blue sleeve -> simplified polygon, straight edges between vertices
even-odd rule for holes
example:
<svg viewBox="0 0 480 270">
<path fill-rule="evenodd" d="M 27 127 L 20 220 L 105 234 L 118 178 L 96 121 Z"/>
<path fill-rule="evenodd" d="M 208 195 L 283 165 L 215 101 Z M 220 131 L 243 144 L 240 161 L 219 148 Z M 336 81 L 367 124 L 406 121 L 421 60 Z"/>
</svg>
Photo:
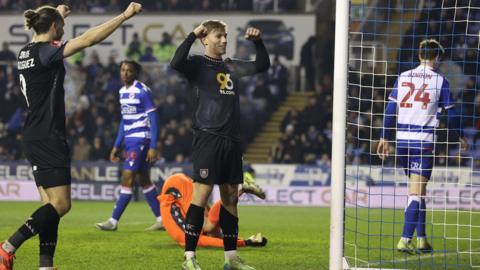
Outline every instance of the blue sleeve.
<svg viewBox="0 0 480 270">
<path fill-rule="evenodd" d="M 153 98 L 151 94 L 151 92 L 148 88 L 148 90 L 144 90 L 140 98 L 141 98 L 142 106 L 144 109 L 146 113 L 151 113 L 149 112 L 155 111 L 156 108 L 154 103 Z"/>
<path fill-rule="evenodd" d="M 124 124 L 123 117 L 119 125 L 118 132 L 114 145 L 115 148 L 119 148 L 121 145 L 123 140 L 124 134 Z"/>
<path fill-rule="evenodd" d="M 398 92 L 398 78 L 397 81 L 395 83 L 391 93 L 389 96 L 389 100 L 397 101 L 395 100 L 397 100 Z"/>
<path fill-rule="evenodd" d="M 380 137 L 383 138 L 387 139 L 390 137 L 392 128 L 394 127 L 394 124 L 396 112 L 396 102 L 392 100 L 390 100 L 387 105 L 385 112 L 385 114 L 383 126 Z"/>
<path fill-rule="evenodd" d="M 449 88 L 449 82 L 445 79 L 444 78 L 440 94 L 439 102 L 438 106 L 445 109 L 449 109 L 455 105 L 454 101 Z"/>
<path fill-rule="evenodd" d="M 158 117 L 156 111 L 152 111 L 148 113 L 148 117 L 150 121 L 151 127 L 151 134 L 150 149 L 155 149 L 156 147 L 156 143 L 158 139 L 158 129 L 159 131 L 158 124 Z"/>
<path fill-rule="evenodd" d="M 459 137 L 464 137 L 464 133 L 463 128 L 461 117 L 457 114 L 456 109 L 453 107 L 451 107 L 451 108 L 447 110 L 447 124 L 449 129 L 455 131 Z"/>
</svg>

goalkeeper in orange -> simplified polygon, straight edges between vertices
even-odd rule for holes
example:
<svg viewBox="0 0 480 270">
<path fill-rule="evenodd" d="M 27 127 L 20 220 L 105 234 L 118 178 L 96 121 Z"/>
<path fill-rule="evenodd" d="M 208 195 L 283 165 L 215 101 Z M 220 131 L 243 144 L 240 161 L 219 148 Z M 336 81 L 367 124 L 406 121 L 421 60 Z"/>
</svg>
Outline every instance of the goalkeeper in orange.
<svg viewBox="0 0 480 270">
<path fill-rule="evenodd" d="M 163 224 L 166 230 L 175 241 L 183 247 L 185 244 L 185 216 L 192 199 L 193 187 L 193 180 L 185 174 L 180 173 L 170 176 L 164 183 L 161 194 L 157 197 L 160 203 L 160 209 L 163 220 Z M 219 224 L 221 201 L 219 200 L 210 207 L 206 207 L 205 212 L 205 220 L 198 244 L 199 246 L 208 247 L 218 247 L 223 248 L 223 240 Z M 265 199 L 265 193 L 254 181 L 251 170 L 245 173 L 245 181 L 239 194 L 248 193 L 253 194 L 262 199 Z M 255 247 L 262 247 L 266 245 L 267 240 L 260 232 L 246 239 L 238 239 L 236 244 L 240 247 L 250 246 Z"/>
</svg>

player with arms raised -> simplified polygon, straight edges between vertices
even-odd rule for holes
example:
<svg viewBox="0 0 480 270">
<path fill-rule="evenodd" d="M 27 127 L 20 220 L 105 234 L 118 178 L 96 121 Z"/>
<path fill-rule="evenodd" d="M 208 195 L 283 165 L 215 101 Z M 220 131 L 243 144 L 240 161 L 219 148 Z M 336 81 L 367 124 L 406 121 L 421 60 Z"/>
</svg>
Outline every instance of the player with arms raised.
<svg viewBox="0 0 480 270">
<path fill-rule="evenodd" d="M 247 270 L 254 269 L 243 262 L 237 255 L 238 221 L 237 207 L 238 199 L 238 185 L 243 183 L 242 156 L 240 141 L 240 113 L 238 80 L 242 77 L 266 71 L 270 67 L 269 57 L 261 38 L 261 31 L 255 28 L 247 28 L 245 38 L 253 41 L 256 48 L 256 61 L 245 61 L 226 59 L 221 58 L 226 53 L 227 39 L 227 25 L 223 21 L 210 20 L 204 22 L 195 29 L 177 49 L 171 63 L 172 67 L 186 76 L 192 86 L 195 104 L 193 119 L 194 134 L 192 159 L 194 187 L 192 200 L 186 215 L 185 242 L 185 259 L 182 268 L 188 270 L 196 270 L 201 269 L 195 257 L 195 252 L 204 221 L 204 209 L 215 184 L 219 185 L 222 203 L 219 222 L 223 235 L 225 258 L 224 270 L 235 269 Z M 205 48 L 204 55 L 189 55 L 190 48 L 197 38 L 200 39 Z"/>
<path fill-rule="evenodd" d="M 397 155 L 401 160 L 406 174 L 409 178 L 408 189 L 408 201 L 406 206 L 402 236 L 397 245 L 397 250 L 408 253 L 427 252 L 432 252 L 432 248 L 426 239 L 425 227 L 426 213 L 425 197 L 426 193 L 426 187 L 431 175 L 434 159 L 433 152 L 435 144 L 435 130 L 438 126 L 439 121 L 437 115 L 442 109 L 448 112 L 448 127 L 458 133 L 462 149 L 468 149 L 467 139 L 463 137 L 463 133 L 459 118 L 454 108 L 455 104 L 449 89 L 449 83 L 442 75 L 438 74 L 435 70 L 444 51 L 443 47 L 434 38 L 421 41 L 419 48 L 419 57 L 421 64 L 414 69 L 402 73 L 398 78 L 390 95 L 385 114 L 384 125 L 377 149 L 377 153 L 383 161 L 389 156 L 389 146 L 388 139 L 392 129 L 396 129 Z M 417 244 L 415 248 L 411 240 L 416 229 L 417 235 Z M 397 118 L 396 128 L 394 122 L 395 114 Z"/>
<path fill-rule="evenodd" d="M 119 15 L 102 24 L 87 30 L 85 33 L 69 41 L 61 41 L 64 31 L 64 19 L 71 12 L 67 6 L 61 5 L 56 8 L 49 6 L 42 6 L 35 10 L 28 10 L 24 12 L 26 29 L 33 29 L 35 33 L 31 42 L 24 46 L 18 54 L 18 67 L 21 90 L 25 97 L 28 109 L 23 131 L 23 150 L 26 157 L 32 165 L 34 178 L 43 203 L 10 238 L 0 244 L 0 270 L 12 270 L 15 251 L 28 239 L 38 234 L 40 242 L 40 269 L 45 270 L 53 269 L 53 259 L 57 241 L 59 220 L 71 209 L 71 189 L 70 160 L 69 149 L 66 141 L 64 87 L 65 70 L 63 59 L 104 40 L 118 28 L 121 24 L 141 11 L 141 4 L 131 3 L 126 10 Z"/>
</svg>

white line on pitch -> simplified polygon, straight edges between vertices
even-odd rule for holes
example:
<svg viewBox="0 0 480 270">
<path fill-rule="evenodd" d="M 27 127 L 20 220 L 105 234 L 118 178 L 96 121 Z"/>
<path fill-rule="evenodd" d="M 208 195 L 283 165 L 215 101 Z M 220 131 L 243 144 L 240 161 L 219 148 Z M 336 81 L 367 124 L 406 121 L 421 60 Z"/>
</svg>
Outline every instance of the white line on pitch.
<svg viewBox="0 0 480 270">
<path fill-rule="evenodd" d="M 378 262 L 367 264 L 370 265 L 378 265 L 386 263 L 399 263 L 408 261 L 421 260 L 432 258 L 441 257 L 449 257 L 453 255 L 463 254 L 467 254 L 472 252 L 476 252 L 480 251 L 480 248 L 476 249 L 473 249 L 469 251 L 451 252 L 443 253 L 425 254 L 418 256 L 407 258 L 403 259 L 386 261 L 382 262 Z M 476 266 L 471 266 L 474 267 L 480 267 L 480 265 Z"/>
</svg>

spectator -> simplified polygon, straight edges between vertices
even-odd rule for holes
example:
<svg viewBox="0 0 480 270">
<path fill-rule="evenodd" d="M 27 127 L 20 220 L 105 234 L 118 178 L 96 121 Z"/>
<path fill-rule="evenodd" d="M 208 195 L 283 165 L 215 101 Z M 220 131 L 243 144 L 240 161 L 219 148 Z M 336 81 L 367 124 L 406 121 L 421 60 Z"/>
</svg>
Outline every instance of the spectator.
<svg viewBox="0 0 480 270">
<path fill-rule="evenodd" d="M 166 162 L 171 163 L 169 162 L 174 162 L 177 155 L 181 154 L 181 147 L 177 144 L 175 140 L 175 136 L 172 134 L 168 134 L 166 139 L 164 142 L 162 150 L 162 155 L 165 159 Z"/>
<path fill-rule="evenodd" d="M 163 121 L 164 122 L 169 122 L 172 120 L 176 120 L 179 118 L 180 114 L 179 109 L 176 103 L 176 99 L 174 95 L 168 95 L 166 98 L 166 103 L 161 106 L 161 117 L 160 117 Z"/>
<path fill-rule="evenodd" d="M 277 141 L 272 147 L 270 151 L 270 157 L 269 162 L 272 163 L 282 163 L 282 162 L 284 159 L 284 147 L 281 139 L 278 139 Z"/>
<path fill-rule="evenodd" d="M 16 60 L 16 56 L 14 52 L 9 49 L 8 41 L 7 43 L 6 41 L 2 43 L 2 51 L 0 51 L 0 61 L 14 61 Z"/>
<path fill-rule="evenodd" d="M 191 132 L 188 132 L 187 128 L 184 125 L 180 126 L 178 130 L 178 134 L 176 140 L 181 150 L 181 153 L 184 159 L 186 156 L 190 156 L 192 148 L 192 140 L 193 140 Z"/>
<path fill-rule="evenodd" d="M 268 110 L 272 109 L 271 103 L 272 99 L 272 95 L 271 94 L 270 89 L 267 83 L 267 79 L 265 74 L 259 74 L 255 76 L 255 86 L 252 95 L 253 99 L 257 100 L 257 104 L 261 104 L 262 108 L 264 108 Z"/>
<path fill-rule="evenodd" d="M 96 136 L 93 141 L 93 146 L 91 150 L 90 157 L 89 159 L 93 161 L 105 160 L 109 160 L 109 149 L 103 144 L 102 139 L 98 136 Z"/>
<path fill-rule="evenodd" d="M 305 72 L 306 81 L 305 86 L 305 90 L 309 91 L 313 91 L 316 84 L 316 80 L 315 76 L 316 68 L 315 62 L 317 58 L 316 57 L 316 48 L 317 44 L 315 36 L 311 36 L 301 48 L 300 57 L 300 68 L 304 70 Z"/>
<path fill-rule="evenodd" d="M 134 33 L 132 37 L 132 41 L 129 44 L 126 53 L 127 58 L 131 60 L 138 61 L 140 58 L 142 54 L 143 49 L 143 45 L 140 41 L 138 33 Z"/>
<path fill-rule="evenodd" d="M 285 132 L 287 125 L 292 124 L 293 124 L 293 129 L 295 124 L 296 125 L 300 119 L 299 117 L 299 113 L 294 107 L 290 107 L 287 113 L 281 123 L 280 128 L 282 132 Z"/>
<path fill-rule="evenodd" d="M 153 51 L 152 47 L 149 46 L 145 48 L 145 53 L 140 57 L 139 62 L 157 62 L 157 58 L 153 55 Z"/>
<path fill-rule="evenodd" d="M 166 32 L 165 31 L 162 35 L 162 41 L 154 45 L 154 54 L 157 60 L 162 63 L 170 61 L 174 53 L 175 53 L 176 47 L 172 42 L 172 37 Z"/>
<path fill-rule="evenodd" d="M 278 55 L 275 55 L 272 65 L 268 71 L 268 78 L 271 91 L 278 101 L 282 101 L 286 98 L 287 94 L 288 76 L 288 71 L 285 65 L 281 63 Z"/>
<path fill-rule="evenodd" d="M 321 106 L 319 106 L 317 99 L 315 96 L 308 98 L 308 102 L 302 114 L 305 125 L 308 126 L 312 125 L 316 127 L 320 127 L 322 119 L 321 115 L 324 113 Z"/>
<path fill-rule="evenodd" d="M 95 51 L 93 51 L 90 57 L 91 62 L 90 63 L 90 64 L 86 66 L 86 77 L 85 88 L 84 94 L 90 94 L 96 91 L 99 88 L 97 87 L 101 82 L 101 76 L 103 72 L 103 66 L 100 61 L 99 54 Z"/>
<path fill-rule="evenodd" d="M 261 13 L 264 12 L 271 10 L 273 10 L 273 1 L 271 0 L 253 0 L 253 11 Z"/>
<path fill-rule="evenodd" d="M 78 141 L 74 144 L 73 151 L 73 155 L 72 160 L 77 161 L 86 161 L 90 159 L 91 153 L 92 148 L 90 144 L 89 144 L 84 136 L 79 136 Z"/>
<path fill-rule="evenodd" d="M 119 75 L 120 73 L 120 67 L 118 63 L 116 62 L 116 58 L 115 54 L 111 54 L 108 59 L 108 64 L 106 68 L 105 67 L 105 72 L 107 76 L 107 80 L 105 84 L 105 90 L 109 92 L 117 93 L 118 91 L 122 86 Z"/>
</svg>

